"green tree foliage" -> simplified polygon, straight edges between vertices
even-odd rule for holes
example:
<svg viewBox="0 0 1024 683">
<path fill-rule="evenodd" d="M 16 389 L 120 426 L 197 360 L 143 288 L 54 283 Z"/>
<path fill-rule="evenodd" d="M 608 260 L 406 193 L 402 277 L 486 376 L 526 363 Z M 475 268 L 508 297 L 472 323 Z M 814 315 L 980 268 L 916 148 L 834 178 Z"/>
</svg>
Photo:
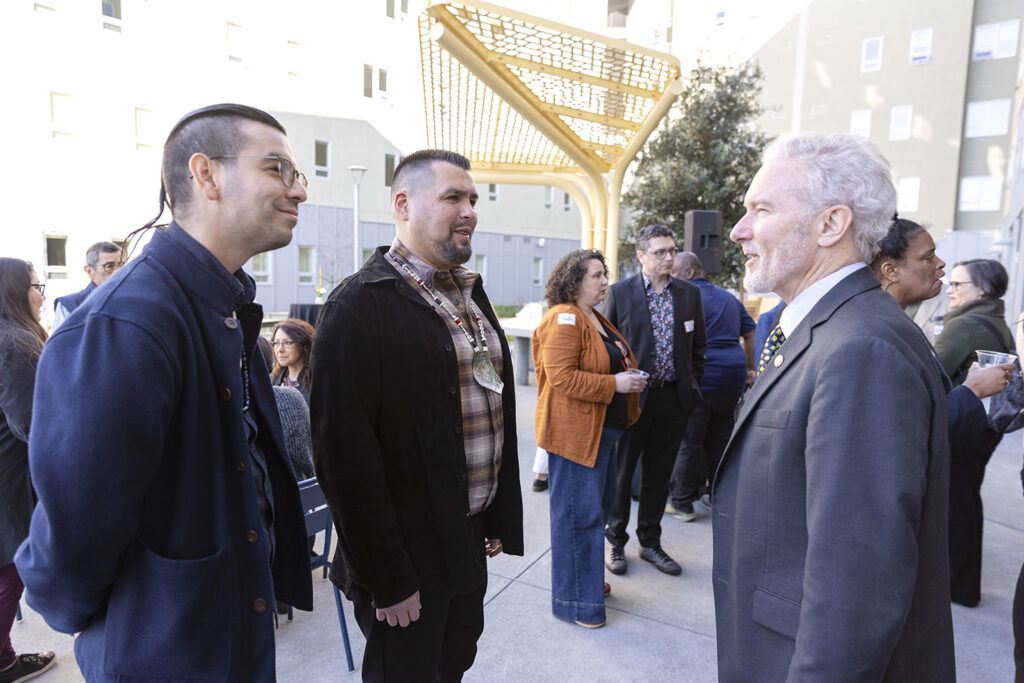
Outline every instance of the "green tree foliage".
<svg viewBox="0 0 1024 683">
<path fill-rule="evenodd" d="M 654 223 L 663 223 L 674 231 L 679 245 L 683 245 L 685 213 L 689 210 L 719 210 L 723 219 L 723 256 L 721 273 L 708 277 L 721 286 L 737 288 L 743 272 L 743 258 L 740 249 L 727 238 L 731 228 L 743 215 L 743 197 L 760 164 L 761 155 L 770 138 L 755 127 L 755 120 L 764 110 L 759 103 L 762 75 L 757 63 L 745 63 L 736 68 L 707 66 L 699 60 L 686 82 L 685 89 L 641 153 L 632 185 L 623 198 L 623 203 L 633 213 L 623 232 L 620 252 L 623 263 L 636 260 L 633 236 L 638 228 Z"/>
</svg>

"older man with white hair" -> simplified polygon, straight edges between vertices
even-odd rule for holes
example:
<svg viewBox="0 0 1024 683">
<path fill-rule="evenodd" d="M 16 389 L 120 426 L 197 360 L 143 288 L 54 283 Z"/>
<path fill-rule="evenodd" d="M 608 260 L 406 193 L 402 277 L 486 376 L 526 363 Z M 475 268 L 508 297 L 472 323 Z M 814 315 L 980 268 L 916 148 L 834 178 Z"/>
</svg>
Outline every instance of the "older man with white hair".
<svg viewBox="0 0 1024 683">
<path fill-rule="evenodd" d="M 955 677 L 946 538 L 949 454 L 943 383 L 927 341 L 866 267 L 893 219 L 896 197 L 887 162 L 870 143 L 850 135 L 804 136 L 783 139 L 770 146 L 745 198 L 746 213 L 730 234 L 747 256 L 745 288 L 778 294 L 788 303 L 759 360 L 757 381 L 743 402 L 713 485 L 714 577 L 720 681 L 952 681 Z"/>
</svg>

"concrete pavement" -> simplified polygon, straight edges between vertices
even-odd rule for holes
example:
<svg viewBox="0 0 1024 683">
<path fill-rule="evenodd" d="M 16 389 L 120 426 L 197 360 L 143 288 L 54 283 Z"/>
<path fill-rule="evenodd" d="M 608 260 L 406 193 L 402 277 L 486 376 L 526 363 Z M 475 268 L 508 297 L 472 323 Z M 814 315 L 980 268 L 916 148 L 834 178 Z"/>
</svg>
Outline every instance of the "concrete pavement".
<svg viewBox="0 0 1024 683">
<path fill-rule="evenodd" d="M 711 523 L 706 514 L 691 524 L 666 517 L 663 523 L 663 546 L 683 567 L 682 577 L 669 577 L 638 558 L 635 538 L 627 545 L 628 571 L 625 576 L 606 575 L 614 591 L 608 601 L 608 626 L 592 631 L 553 618 L 550 611 L 550 554 L 547 493 L 532 493 L 533 425 L 536 386 L 517 387 L 520 466 L 525 510 L 526 556 L 501 556 L 490 560 L 490 579 L 486 602 L 486 626 L 474 667 L 467 673 L 466 681 L 625 681 L 708 682 L 716 680 L 715 628 L 711 576 Z M 953 606 L 958 676 L 961 681 L 1008 681 L 1013 679 L 1011 607 L 1016 578 L 1024 558 L 1024 510 L 1020 474 L 1023 451 L 1020 431 L 1005 438 L 989 464 L 984 487 L 985 527 L 982 603 L 974 609 Z M 314 574 L 315 612 L 296 612 L 293 622 L 282 622 L 277 634 L 278 677 L 283 683 L 352 680 L 347 675 L 331 584 Z M 83 681 L 72 658 L 72 638 L 49 630 L 39 616 L 24 608 L 26 621 L 14 626 L 11 639 L 19 653 L 51 649 L 58 653 L 58 665 L 38 679 L 43 683 Z M 357 672 L 364 642 L 351 613 L 351 604 L 344 601 Z"/>
</svg>

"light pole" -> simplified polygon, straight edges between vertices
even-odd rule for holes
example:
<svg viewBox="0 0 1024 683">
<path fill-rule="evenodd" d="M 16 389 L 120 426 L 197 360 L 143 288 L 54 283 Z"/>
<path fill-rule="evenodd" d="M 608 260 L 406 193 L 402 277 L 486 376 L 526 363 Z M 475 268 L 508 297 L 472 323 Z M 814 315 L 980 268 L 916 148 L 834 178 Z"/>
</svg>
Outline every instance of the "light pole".
<svg viewBox="0 0 1024 683">
<path fill-rule="evenodd" d="M 364 166 L 352 165 L 347 167 L 352 174 L 354 185 L 354 228 L 353 237 L 354 265 L 353 274 L 358 271 L 361 266 L 361 252 L 359 238 L 360 210 L 360 183 L 367 169 Z"/>
</svg>

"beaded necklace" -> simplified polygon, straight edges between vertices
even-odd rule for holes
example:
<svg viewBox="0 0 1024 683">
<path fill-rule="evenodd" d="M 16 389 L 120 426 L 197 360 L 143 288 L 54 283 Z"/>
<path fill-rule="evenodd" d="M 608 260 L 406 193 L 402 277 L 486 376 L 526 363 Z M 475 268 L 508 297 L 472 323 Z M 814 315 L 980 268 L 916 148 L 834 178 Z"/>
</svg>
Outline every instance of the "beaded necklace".
<svg viewBox="0 0 1024 683">
<path fill-rule="evenodd" d="M 471 300 L 466 300 L 466 310 L 474 319 L 478 326 L 479 332 L 479 344 L 458 314 L 455 306 L 442 297 L 435 291 L 426 285 L 425 281 L 406 263 L 388 251 L 387 256 L 398 265 L 416 281 L 418 285 L 425 290 L 438 307 L 450 316 L 464 334 L 467 340 L 474 351 L 473 364 L 474 379 L 483 387 L 500 394 L 504 385 L 495 369 L 491 360 L 482 318 Z"/>
</svg>

